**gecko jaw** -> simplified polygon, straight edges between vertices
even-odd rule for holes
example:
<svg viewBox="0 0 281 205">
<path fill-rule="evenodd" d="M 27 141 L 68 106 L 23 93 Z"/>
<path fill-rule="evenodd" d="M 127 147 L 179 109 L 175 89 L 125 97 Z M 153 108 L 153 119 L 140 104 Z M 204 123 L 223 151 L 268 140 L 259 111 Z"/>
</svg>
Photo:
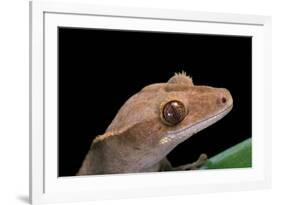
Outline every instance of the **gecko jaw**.
<svg viewBox="0 0 281 205">
<path fill-rule="evenodd" d="M 164 144 L 171 141 L 177 140 L 177 144 L 187 139 L 198 132 L 208 127 L 221 119 L 230 112 L 233 106 L 234 105 L 231 105 L 222 111 L 211 117 L 210 117 L 203 121 L 195 123 L 189 126 L 176 131 L 169 131 L 167 136 L 161 139 L 159 143 L 162 144 Z"/>
</svg>

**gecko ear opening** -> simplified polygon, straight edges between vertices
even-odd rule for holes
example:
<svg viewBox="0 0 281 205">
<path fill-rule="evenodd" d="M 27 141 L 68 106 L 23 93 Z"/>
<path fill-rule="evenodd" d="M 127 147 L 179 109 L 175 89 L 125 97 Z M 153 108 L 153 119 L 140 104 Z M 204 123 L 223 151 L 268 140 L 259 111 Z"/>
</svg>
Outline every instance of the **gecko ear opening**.
<svg viewBox="0 0 281 205">
<path fill-rule="evenodd" d="M 194 85 L 191 77 L 187 75 L 185 71 L 180 72 L 182 73 L 175 73 L 175 75 L 168 80 L 168 83 L 175 84 L 179 84 L 187 86 L 192 86 Z"/>
</svg>

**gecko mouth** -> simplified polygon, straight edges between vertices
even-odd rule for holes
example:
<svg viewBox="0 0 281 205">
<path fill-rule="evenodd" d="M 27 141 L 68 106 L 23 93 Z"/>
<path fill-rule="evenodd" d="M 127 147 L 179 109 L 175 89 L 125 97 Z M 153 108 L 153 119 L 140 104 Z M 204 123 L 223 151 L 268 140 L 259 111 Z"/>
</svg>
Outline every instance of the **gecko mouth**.
<svg viewBox="0 0 281 205">
<path fill-rule="evenodd" d="M 231 105 L 229 106 L 220 112 L 215 115 L 208 118 L 206 120 L 195 123 L 189 126 L 176 131 L 169 131 L 168 134 L 168 138 L 170 138 L 170 140 L 168 141 L 175 139 L 181 139 L 185 140 L 198 132 L 208 127 L 221 119 L 226 115 L 232 110 L 233 105 Z"/>
</svg>

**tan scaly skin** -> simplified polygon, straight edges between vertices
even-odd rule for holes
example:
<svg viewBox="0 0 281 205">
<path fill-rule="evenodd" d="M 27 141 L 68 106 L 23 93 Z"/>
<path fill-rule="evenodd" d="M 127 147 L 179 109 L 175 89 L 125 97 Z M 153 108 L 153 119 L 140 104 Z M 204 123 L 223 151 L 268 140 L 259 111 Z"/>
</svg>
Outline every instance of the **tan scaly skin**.
<svg viewBox="0 0 281 205">
<path fill-rule="evenodd" d="M 128 173 L 179 170 L 195 169 L 203 163 L 207 157 L 203 153 L 196 162 L 178 167 L 172 167 L 166 156 L 179 144 L 198 132 L 213 124 L 222 118 L 232 109 L 233 103 L 232 97 L 229 91 L 223 88 L 216 88 L 208 86 L 194 85 L 191 78 L 184 73 L 175 74 L 167 83 L 162 83 L 152 84 L 147 86 L 127 100 L 121 108 L 104 134 L 96 137 L 93 141 L 90 149 L 84 160 L 80 169 L 77 174 L 78 175 L 110 174 L 119 173 Z M 182 105 L 181 110 L 170 109 L 171 113 L 167 113 L 165 106 L 175 101 Z M 172 121 L 168 121 L 170 117 Z"/>
</svg>

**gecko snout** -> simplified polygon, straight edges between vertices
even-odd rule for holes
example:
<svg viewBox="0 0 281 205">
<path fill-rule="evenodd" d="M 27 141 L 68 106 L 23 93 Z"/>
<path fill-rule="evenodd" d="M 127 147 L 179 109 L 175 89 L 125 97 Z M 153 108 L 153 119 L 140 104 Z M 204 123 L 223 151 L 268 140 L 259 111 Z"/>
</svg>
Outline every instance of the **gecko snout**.
<svg viewBox="0 0 281 205">
<path fill-rule="evenodd" d="M 218 97 L 218 104 L 220 104 L 227 107 L 232 105 L 233 103 L 232 97 L 230 93 L 227 89 L 222 88 L 219 96 Z"/>
</svg>

